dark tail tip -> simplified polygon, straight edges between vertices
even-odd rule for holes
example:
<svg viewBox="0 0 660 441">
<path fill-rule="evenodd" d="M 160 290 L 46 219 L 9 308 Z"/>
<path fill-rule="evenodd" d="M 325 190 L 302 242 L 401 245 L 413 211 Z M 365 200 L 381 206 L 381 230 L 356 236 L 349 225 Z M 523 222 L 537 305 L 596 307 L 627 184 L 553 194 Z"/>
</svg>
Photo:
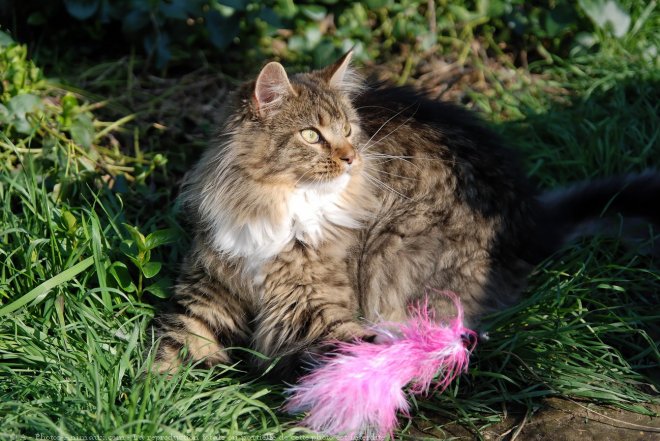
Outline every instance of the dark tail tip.
<svg viewBox="0 0 660 441">
<path fill-rule="evenodd" d="M 570 187 L 552 191 L 543 194 L 538 198 L 541 205 L 541 215 L 539 219 L 539 224 L 551 241 L 555 242 L 552 247 L 557 249 L 578 230 L 587 223 L 592 222 L 618 214 L 625 218 L 641 218 L 652 224 L 660 225 L 660 172 L 649 170 L 642 173 L 618 176 L 579 183 Z"/>
</svg>

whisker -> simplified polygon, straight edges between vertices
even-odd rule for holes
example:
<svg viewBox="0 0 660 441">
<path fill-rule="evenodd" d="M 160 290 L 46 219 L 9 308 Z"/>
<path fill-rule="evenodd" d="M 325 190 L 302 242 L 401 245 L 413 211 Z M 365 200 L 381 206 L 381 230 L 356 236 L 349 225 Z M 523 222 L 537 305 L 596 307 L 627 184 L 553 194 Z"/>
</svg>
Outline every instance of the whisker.
<svg viewBox="0 0 660 441">
<path fill-rule="evenodd" d="M 391 155 L 379 152 L 370 152 L 362 155 L 368 158 L 370 157 L 375 158 L 399 159 L 401 160 L 412 159 L 428 161 L 440 161 L 444 163 L 455 165 L 461 163 L 461 161 L 452 160 L 436 157 L 405 156 Z M 410 162 L 409 160 L 405 162 Z"/>
<path fill-rule="evenodd" d="M 412 166 L 421 171 L 420 167 L 407 159 L 405 158 L 416 158 L 412 156 L 397 156 L 384 154 L 370 153 L 365 154 L 368 155 L 372 155 L 375 157 L 379 157 L 391 159 L 391 160 L 398 159 L 408 163 Z"/>
<path fill-rule="evenodd" d="M 397 174 L 387 172 L 383 170 L 380 170 L 380 172 L 388 175 L 400 178 L 405 179 L 416 181 L 419 181 L 419 179 L 417 178 L 399 175 Z"/>
<path fill-rule="evenodd" d="M 295 187 L 297 187 L 298 183 L 310 172 L 313 171 L 310 169 L 306 171 L 302 174 L 295 183 L 294 186 Z"/>
<path fill-rule="evenodd" d="M 365 156 L 374 157 L 384 157 L 394 159 L 411 159 L 418 158 L 415 156 L 393 155 L 388 154 L 379 152 L 370 152 L 365 154 Z"/>
<path fill-rule="evenodd" d="M 370 165 L 379 165 L 394 161 L 394 159 L 378 159 L 376 160 L 369 160 L 368 163 Z"/>
<path fill-rule="evenodd" d="M 387 138 L 395 132 L 400 128 L 406 124 L 414 117 L 416 113 L 419 109 L 419 105 L 416 110 L 404 121 L 386 135 L 383 137 L 373 142 L 371 146 L 368 145 L 371 140 L 376 135 L 374 134 L 363 148 L 366 150 L 367 148 L 372 147 L 376 145 L 380 142 Z"/>
<path fill-rule="evenodd" d="M 377 108 L 391 111 L 395 111 L 392 109 L 384 106 L 370 105 L 366 105 L 364 106 L 356 107 L 355 110 L 358 110 L 368 108 Z"/>
<path fill-rule="evenodd" d="M 360 151 L 365 148 L 367 148 L 372 140 L 385 126 L 387 124 L 403 112 L 407 110 L 411 107 L 418 103 L 413 103 L 408 106 L 402 109 L 396 113 L 391 117 L 384 122 L 369 139 L 365 144 L 358 149 Z"/>
<path fill-rule="evenodd" d="M 367 179 L 378 187 L 384 190 L 387 190 L 405 199 L 410 200 L 411 200 L 411 198 L 399 192 L 386 184 L 374 176 L 365 171 L 363 174 Z"/>
</svg>

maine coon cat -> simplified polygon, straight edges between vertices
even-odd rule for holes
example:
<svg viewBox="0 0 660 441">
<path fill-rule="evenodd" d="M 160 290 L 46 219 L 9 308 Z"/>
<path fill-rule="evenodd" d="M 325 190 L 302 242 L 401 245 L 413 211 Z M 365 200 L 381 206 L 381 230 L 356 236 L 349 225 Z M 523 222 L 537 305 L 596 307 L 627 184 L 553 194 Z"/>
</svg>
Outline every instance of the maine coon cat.
<svg viewBox="0 0 660 441">
<path fill-rule="evenodd" d="M 167 372 L 187 360 L 213 364 L 230 361 L 226 346 L 249 346 L 270 357 L 283 357 L 278 366 L 284 370 L 301 365 L 299 357 L 325 350 L 324 341 L 376 338 L 365 324 L 386 320 L 404 320 L 409 303 L 423 296 L 427 286 L 459 293 L 469 322 L 474 324 L 484 312 L 514 304 L 532 267 L 556 249 L 575 224 L 598 214 L 606 207 L 660 220 L 657 206 L 638 203 L 660 193 L 660 178 L 650 174 L 598 182 L 540 201 L 526 178 L 512 151 L 474 115 L 453 105 L 428 99 L 411 89 L 365 84 L 349 70 L 350 53 L 323 70 L 289 76 L 275 61 L 266 65 L 256 79 L 237 90 L 220 138 L 190 173 L 183 194 L 194 229 L 194 242 L 183 268 L 169 310 L 155 320 L 160 339 L 156 369 Z M 442 296 L 433 297 L 429 299 L 441 315 L 447 307 Z"/>
</svg>

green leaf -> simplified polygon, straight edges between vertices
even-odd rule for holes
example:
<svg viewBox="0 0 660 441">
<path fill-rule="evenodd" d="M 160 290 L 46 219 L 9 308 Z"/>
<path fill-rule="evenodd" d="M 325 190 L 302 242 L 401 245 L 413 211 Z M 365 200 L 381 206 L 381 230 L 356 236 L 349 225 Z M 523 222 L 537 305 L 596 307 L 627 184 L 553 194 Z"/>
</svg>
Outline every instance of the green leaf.
<svg viewBox="0 0 660 441">
<path fill-rule="evenodd" d="M 10 113 L 8 109 L 2 104 L 0 104 L 0 123 L 7 124 L 10 122 Z"/>
<path fill-rule="evenodd" d="M 93 15 L 97 10 L 100 4 L 100 0 L 64 0 L 66 8 L 70 15 L 71 15 L 79 20 L 85 20 L 93 16 Z"/>
<path fill-rule="evenodd" d="M 285 27 L 284 23 L 282 22 L 281 17 L 276 11 L 271 8 L 266 7 L 261 9 L 258 16 L 261 19 L 274 28 L 281 28 Z"/>
<path fill-rule="evenodd" d="M 136 246 L 139 251 L 146 251 L 147 249 L 145 236 L 135 227 L 129 224 L 123 223 L 124 227 L 128 230 L 131 235 Z"/>
<path fill-rule="evenodd" d="M 219 49 L 223 49 L 230 45 L 235 37 L 237 36 L 240 30 L 240 23 L 238 18 L 235 14 L 228 17 L 223 16 L 217 11 L 213 10 L 206 15 L 206 28 L 209 34 L 209 38 L 212 44 Z"/>
<path fill-rule="evenodd" d="M 160 3 L 159 9 L 165 17 L 182 20 L 188 19 L 188 8 L 186 4 L 186 0 L 172 0 L 168 2 L 165 1 Z"/>
<path fill-rule="evenodd" d="M 316 21 L 320 21 L 324 19 L 327 14 L 327 11 L 325 7 L 318 5 L 300 5 L 300 9 L 304 15 L 312 20 Z"/>
<path fill-rule="evenodd" d="M 249 3 L 250 3 L 249 0 L 218 0 L 218 4 L 224 5 L 236 10 L 240 11 L 244 11 L 246 10 Z"/>
<path fill-rule="evenodd" d="M 68 232 L 71 233 L 75 232 L 77 224 L 77 220 L 75 216 L 69 211 L 63 211 L 62 216 L 62 220 L 64 225 L 67 229 Z"/>
<path fill-rule="evenodd" d="M 390 5 L 391 1 L 389 0 L 366 0 L 365 5 L 371 10 L 383 8 L 389 5 Z"/>
<path fill-rule="evenodd" d="M 176 242 L 180 236 L 180 232 L 175 229 L 165 229 L 161 230 L 158 230 L 151 233 L 146 237 L 146 249 L 152 249 L 165 244 L 172 243 Z"/>
<path fill-rule="evenodd" d="M 8 45 L 14 44 L 14 40 L 12 39 L 10 35 L 2 31 L 0 31 L 0 47 L 10 46 Z"/>
<path fill-rule="evenodd" d="M 163 278 L 147 287 L 143 290 L 150 293 L 156 297 L 163 299 L 169 298 L 171 294 L 172 281 L 168 278 Z"/>
<path fill-rule="evenodd" d="M 149 23 L 149 15 L 147 11 L 135 9 L 128 13 L 124 18 L 122 22 L 122 31 L 126 33 L 131 34 L 135 33 L 145 28 Z"/>
<path fill-rule="evenodd" d="M 60 115 L 62 127 L 66 130 L 70 130 L 73 116 L 74 118 L 75 111 L 79 106 L 78 101 L 74 95 L 68 92 L 61 100 L 62 111 Z"/>
<path fill-rule="evenodd" d="M 133 257 L 137 256 L 138 251 L 137 246 L 136 246 L 134 241 L 130 240 L 125 240 L 120 243 L 120 244 L 119 248 L 122 253 L 129 257 Z"/>
<path fill-rule="evenodd" d="M 306 43 L 308 48 L 315 48 L 321 41 L 323 37 L 319 28 L 318 24 L 314 23 L 310 23 L 310 25 L 306 29 L 304 33 Z M 323 64 L 323 65 L 327 65 L 327 61 Z"/>
<path fill-rule="evenodd" d="M 108 273 L 110 273 L 120 288 L 124 291 L 128 293 L 136 291 L 136 287 L 131 277 L 127 266 L 122 262 L 113 262 L 108 269 Z"/>
<path fill-rule="evenodd" d="M 124 240 L 120 245 L 120 251 L 130 259 L 137 267 L 141 269 L 143 264 L 145 260 L 143 252 L 139 250 L 134 241 L 130 240 Z"/>
<path fill-rule="evenodd" d="M 41 99 L 37 96 L 29 93 L 24 93 L 13 97 L 8 104 L 8 111 L 15 116 L 23 117 L 27 113 L 33 112 L 38 109 L 42 107 Z"/>
<path fill-rule="evenodd" d="M 580 32 L 574 38 L 577 43 L 587 49 L 593 47 L 597 42 L 597 40 L 595 36 L 591 33 L 584 32 Z"/>
<path fill-rule="evenodd" d="M 27 120 L 27 114 L 32 113 L 42 108 L 43 105 L 41 99 L 35 95 L 27 93 L 14 96 L 9 102 L 7 108 L 15 126 L 17 131 L 21 133 L 29 133 L 31 130 L 31 125 Z"/>
<path fill-rule="evenodd" d="M 332 62 L 332 60 L 336 58 L 335 47 L 330 41 L 324 41 L 317 46 L 316 46 L 313 52 L 314 65 L 318 67 L 325 66 Z"/>
<path fill-rule="evenodd" d="M 487 16 L 491 18 L 495 18 L 500 17 L 506 12 L 508 4 L 504 1 L 500 0 L 480 0 L 478 3 L 478 10 L 482 12 Z"/>
<path fill-rule="evenodd" d="M 143 273 L 146 278 L 152 278 L 157 275 L 160 271 L 162 266 L 162 262 L 148 262 L 143 265 L 142 270 Z"/>
<path fill-rule="evenodd" d="M 289 49 L 290 50 L 296 52 L 302 52 L 306 50 L 306 42 L 304 38 L 302 36 L 298 35 L 293 35 L 289 40 L 287 45 Z"/>
<path fill-rule="evenodd" d="M 462 22 L 469 22 L 479 17 L 478 13 L 470 11 L 463 6 L 455 4 L 449 4 L 448 7 L 449 11 L 456 17 L 457 21 Z M 400 20 L 396 24 L 405 25 L 405 23 Z"/>
<path fill-rule="evenodd" d="M 609 31 L 618 38 L 625 36 L 629 29 L 631 22 L 631 17 L 616 0 L 579 0 L 579 5 L 589 17 L 599 28 Z"/>
<path fill-rule="evenodd" d="M 281 17 L 289 19 L 294 17 L 298 9 L 293 1 L 294 0 L 279 0 L 275 3 L 277 4 L 276 9 L 277 14 Z"/>
<path fill-rule="evenodd" d="M 70 129 L 73 140 L 78 144 L 86 148 L 91 147 L 95 132 L 92 119 L 88 115 L 80 114 L 74 118 Z"/>
<path fill-rule="evenodd" d="M 565 5 L 559 5 L 545 16 L 545 30 L 550 38 L 560 35 L 563 32 L 571 31 L 569 30 L 576 22 L 576 16 L 572 7 Z"/>
</svg>

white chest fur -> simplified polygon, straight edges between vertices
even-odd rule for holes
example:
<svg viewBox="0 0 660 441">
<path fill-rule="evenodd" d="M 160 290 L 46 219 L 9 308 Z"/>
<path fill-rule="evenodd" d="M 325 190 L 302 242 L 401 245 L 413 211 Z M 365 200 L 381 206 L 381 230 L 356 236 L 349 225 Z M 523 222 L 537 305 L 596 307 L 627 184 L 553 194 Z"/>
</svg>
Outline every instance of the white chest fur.
<svg viewBox="0 0 660 441">
<path fill-rule="evenodd" d="M 285 209 L 286 214 L 279 223 L 273 224 L 267 217 L 253 220 L 238 226 L 228 213 L 224 213 L 216 218 L 214 224 L 214 245 L 220 251 L 234 257 L 244 257 L 251 269 L 258 270 L 264 262 L 279 254 L 289 243 L 296 239 L 311 246 L 316 246 L 323 241 L 327 234 L 337 227 L 357 228 L 359 223 L 354 216 L 354 210 L 346 200 L 344 192 L 350 180 L 350 176 L 345 174 L 334 180 L 320 184 L 307 185 L 297 188 L 289 195 Z"/>
</svg>

